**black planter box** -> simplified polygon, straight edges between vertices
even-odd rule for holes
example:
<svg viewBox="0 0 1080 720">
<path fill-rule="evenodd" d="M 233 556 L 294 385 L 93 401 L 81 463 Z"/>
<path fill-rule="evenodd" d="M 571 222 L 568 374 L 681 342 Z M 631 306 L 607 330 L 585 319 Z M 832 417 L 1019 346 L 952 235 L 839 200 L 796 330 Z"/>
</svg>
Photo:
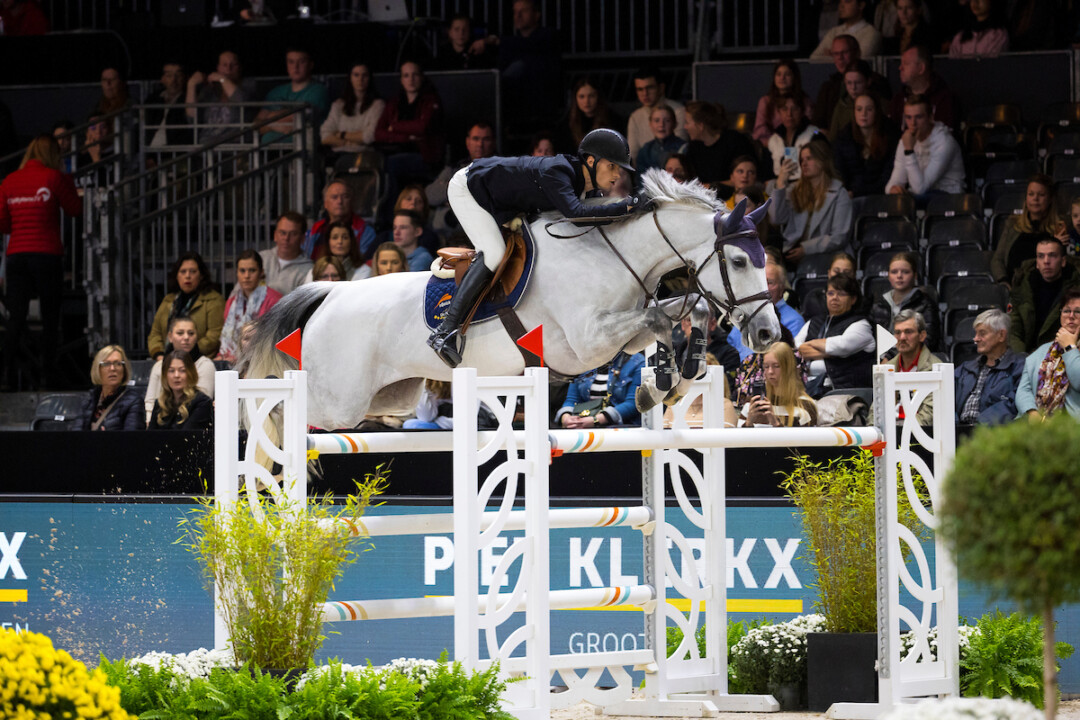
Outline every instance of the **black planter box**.
<svg viewBox="0 0 1080 720">
<path fill-rule="evenodd" d="M 842 702 L 876 703 L 878 699 L 878 679 L 875 667 L 877 659 L 877 633 L 808 633 L 807 638 L 807 659 L 808 705 L 810 711 L 825 712 L 833 703 Z"/>
</svg>

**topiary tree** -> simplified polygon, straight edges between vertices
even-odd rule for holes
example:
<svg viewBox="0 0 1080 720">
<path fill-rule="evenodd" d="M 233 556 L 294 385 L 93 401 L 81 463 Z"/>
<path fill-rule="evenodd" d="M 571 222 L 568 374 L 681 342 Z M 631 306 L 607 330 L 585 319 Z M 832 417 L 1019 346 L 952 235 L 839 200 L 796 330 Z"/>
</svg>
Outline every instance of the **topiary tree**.
<svg viewBox="0 0 1080 720">
<path fill-rule="evenodd" d="M 986 586 L 996 598 L 1005 597 L 1014 601 L 1025 611 L 1042 616 L 1044 631 L 1043 665 L 1045 717 L 1049 720 L 1055 718 L 1058 693 L 1054 635 L 1054 606 L 1080 600 L 1080 473 L 1080 424 L 1063 412 L 1038 426 L 1023 421 L 997 427 L 981 427 L 958 450 L 952 470 L 944 482 L 940 532 L 955 554 L 959 573 Z"/>
</svg>

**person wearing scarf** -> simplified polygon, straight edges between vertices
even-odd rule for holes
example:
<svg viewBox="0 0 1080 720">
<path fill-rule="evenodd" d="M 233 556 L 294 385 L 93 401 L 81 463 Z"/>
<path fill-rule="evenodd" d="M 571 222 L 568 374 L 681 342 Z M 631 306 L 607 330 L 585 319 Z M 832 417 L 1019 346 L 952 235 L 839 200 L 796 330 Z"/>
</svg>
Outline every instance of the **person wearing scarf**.
<svg viewBox="0 0 1080 720">
<path fill-rule="evenodd" d="M 1071 288 L 1064 293 L 1061 314 L 1061 325 L 1054 340 L 1039 347 L 1027 358 L 1016 396 L 1018 417 L 1026 416 L 1035 421 L 1041 421 L 1064 408 L 1073 418 L 1080 419 L 1080 350 L 1076 349 L 1080 333 L 1080 288 Z"/>
<path fill-rule="evenodd" d="M 262 258 L 257 251 L 249 249 L 241 252 L 236 261 L 237 282 L 225 303 L 224 323 L 221 335 L 221 344 L 218 358 L 235 364 L 241 345 L 242 330 L 245 325 L 261 316 L 282 298 L 282 294 L 266 285 Z"/>
<path fill-rule="evenodd" d="M 108 345 L 97 352 L 92 360 L 90 376 L 95 388 L 90 389 L 82 408 L 78 430 L 142 430 L 145 426 L 139 404 L 140 394 L 129 386 L 131 367 L 125 352 L 120 345 Z"/>
<path fill-rule="evenodd" d="M 199 339 L 198 346 L 202 355 L 211 358 L 218 352 L 223 320 L 225 299 L 214 287 L 205 262 L 197 252 L 190 251 L 182 254 L 171 269 L 169 277 L 169 292 L 157 309 L 147 341 L 150 358 L 158 359 L 164 352 L 170 322 L 177 317 L 189 317 L 194 321 Z"/>
</svg>

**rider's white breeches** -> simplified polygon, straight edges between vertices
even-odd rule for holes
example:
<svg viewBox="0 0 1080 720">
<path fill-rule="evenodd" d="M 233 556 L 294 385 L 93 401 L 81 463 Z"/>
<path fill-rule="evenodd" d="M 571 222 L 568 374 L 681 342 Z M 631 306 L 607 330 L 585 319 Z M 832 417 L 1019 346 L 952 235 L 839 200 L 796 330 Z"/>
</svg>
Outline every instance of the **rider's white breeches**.
<svg viewBox="0 0 1080 720">
<path fill-rule="evenodd" d="M 449 203 L 462 229 L 472 242 L 475 249 L 483 252 L 483 260 L 486 267 L 494 272 L 498 267 L 505 252 L 506 244 L 499 225 L 491 214 L 478 204 L 470 192 L 467 185 L 468 166 L 458 171 L 450 180 L 447 193 Z"/>
</svg>

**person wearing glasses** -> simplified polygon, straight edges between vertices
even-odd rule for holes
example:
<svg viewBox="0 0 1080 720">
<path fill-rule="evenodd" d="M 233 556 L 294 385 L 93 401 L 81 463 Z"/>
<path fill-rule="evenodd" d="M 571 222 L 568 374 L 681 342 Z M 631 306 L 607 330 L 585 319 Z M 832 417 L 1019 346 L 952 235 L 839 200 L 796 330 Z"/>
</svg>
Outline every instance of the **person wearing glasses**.
<svg viewBox="0 0 1080 720">
<path fill-rule="evenodd" d="M 1064 292 L 1060 314 L 1060 326 L 1053 340 L 1040 346 L 1028 356 L 1016 395 L 1016 405 L 1019 417 L 1027 417 L 1033 421 L 1042 421 L 1062 409 L 1075 419 L 1080 419 L 1080 351 L 1077 347 L 1080 330 L 1080 288 L 1070 288 Z"/>
<path fill-rule="evenodd" d="M 875 343 L 873 331 L 867 319 L 857 309 L 860 305 L 860 293 L 857 281 L 849 275 L 839 274 L 829 278 L 826 296 L 828 315 L 812 317 L 795 336 L 795 344 L 801 356 L 810 363 L 807 390 L 812 397 L 819 398 L 832 389 L 871 387 L 871 369 L 875 359 Z"/>
<path fill-rule="evenodd" d="M 118 345 L 108 345 L 99 350 L 93 358 L 90 374 L 94 386 L 89 392 L 83 405 L 78 430 L 142 430 L 145 426 L 138 392 L 130 387 L 131 369 L 124 349 Z"/>
</svg>

